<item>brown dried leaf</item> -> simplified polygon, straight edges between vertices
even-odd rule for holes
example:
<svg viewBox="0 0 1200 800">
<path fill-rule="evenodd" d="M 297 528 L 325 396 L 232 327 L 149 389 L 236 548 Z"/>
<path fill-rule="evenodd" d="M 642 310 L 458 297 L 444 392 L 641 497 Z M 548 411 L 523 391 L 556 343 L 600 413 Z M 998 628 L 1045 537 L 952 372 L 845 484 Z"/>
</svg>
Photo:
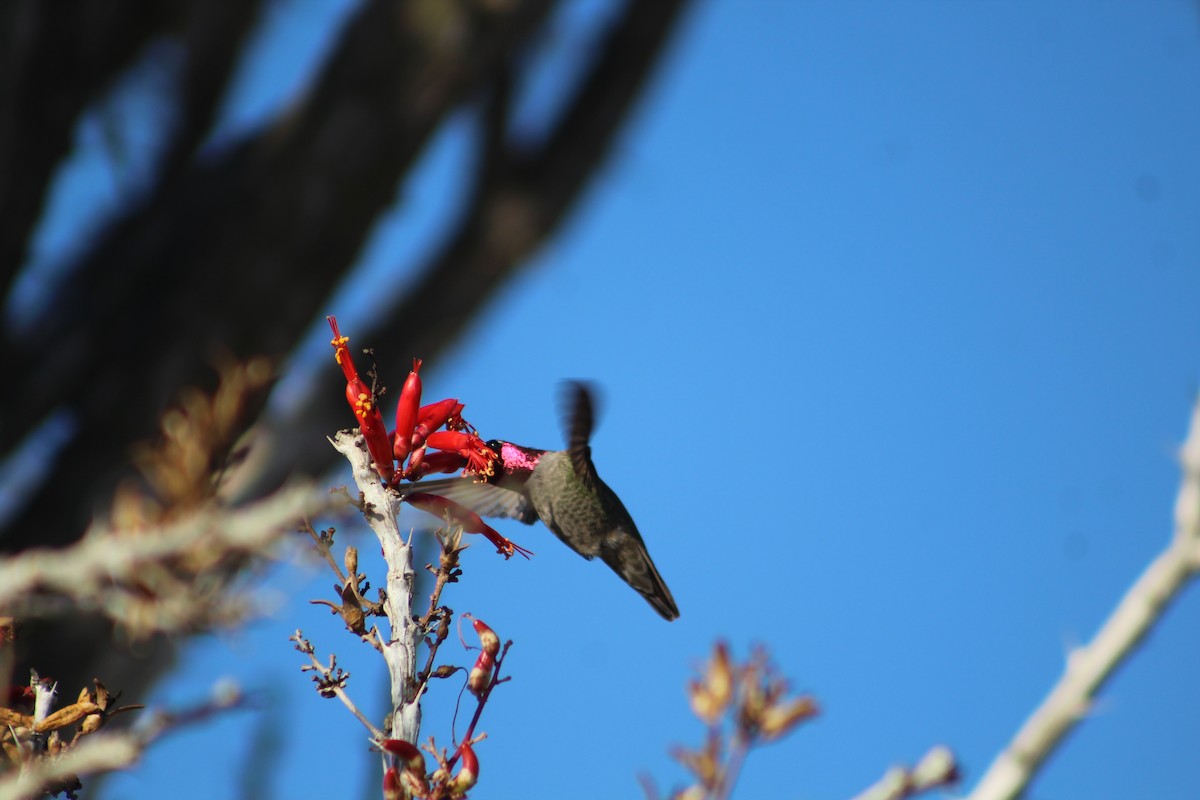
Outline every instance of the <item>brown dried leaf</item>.
<svg viewBox="0 0 1200 800">
<path fill-rule="evenodd" d="M 75 723 L 81 720 L 87 715 L 101 712 L 101 708 L 91 701 L 82 701 L 63 708 L 49 715 L 39 724 L 34 727 L 37 732 L 45 732 L 55 730 Z"/>
</svg>

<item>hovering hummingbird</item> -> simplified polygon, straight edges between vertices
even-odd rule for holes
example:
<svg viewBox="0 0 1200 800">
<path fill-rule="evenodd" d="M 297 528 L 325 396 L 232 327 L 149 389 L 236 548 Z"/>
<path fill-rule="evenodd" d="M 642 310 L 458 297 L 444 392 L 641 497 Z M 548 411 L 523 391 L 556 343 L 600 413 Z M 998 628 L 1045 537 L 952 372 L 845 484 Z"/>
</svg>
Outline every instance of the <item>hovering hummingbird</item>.
<svg viewBox="0 0 1200 800">
<path fill-rule="evenodd" d="M 584 384 L 576 382 L 568 384 L 567 449 L 562 451 L 539 450 L 496 439 L 486 443 L 499 457 L 498 469 L 485 482 L 457 479 L 420 482 L 420 489 L 449 498 L 485 516 L 517 519 L 529 525 L 539 518 L 557 537 L 588 561 L 597 556 L 642 596 L 669 622 L 680 614 L 670 592 L 651 559 L 634 522 L 619 498 L 600 478 L 593 463 L 589 443 L 594 420 L 592 394 Z"/>
</svg>

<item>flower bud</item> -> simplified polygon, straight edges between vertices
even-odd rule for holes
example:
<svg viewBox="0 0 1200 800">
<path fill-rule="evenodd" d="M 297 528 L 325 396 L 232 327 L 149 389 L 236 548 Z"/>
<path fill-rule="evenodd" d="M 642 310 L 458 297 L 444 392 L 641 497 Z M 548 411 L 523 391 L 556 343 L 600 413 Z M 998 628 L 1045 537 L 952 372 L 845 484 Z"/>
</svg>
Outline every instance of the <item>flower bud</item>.
<svg viewBox="0 0 1200 800">
<path fill-rule="evenodd" d="M 396 426 L 393 444 L 393 456 L 402 463 L 412 449 L 412 434 L 418 421 L 419 409 L 422 387 L 419 371 L 422 363 L 420 359 L 413 358 L 413 366 L 403 386 L 397 406 L 396 415 Z"/>
<path fill-rule="evenodd" d="M 473 619 L 472 624 L 480 638 L 482 649 L 490 655 L 494 657 L 499 653 L 500 647 L 500 642 L 499 638 L 491 628 L 479 619 Z"/>
<path fill-rule="evenodd" d="M 815 716 L 818 712 L 817 705 L 811 697 L 805 696 L 790 701 L 785 704 L 777 704 L 769 706 L 764 710 L 759 719 L 760 732 L 765 740 L 770 741 L 778 738 L 786 734 L 800 722 Z"/>
<path fill-rule="evenodd" d="M 734 676 L 727 645 L 723 642 L 718 642 L 706 671 L 700 680 L 690 682 L 688 692 L 693 711 L 698 717 L 710 725 L 715 724 L 728 707 L 733 695 Z"/>
<path fill-rule="evenodd" d="M 490 683 L 494 662 L 493 656 L 485 650 L 480 653 L 469 674 L 467 685 L 472 694 L 478 697 L 486 690 Z"/>
</svg>

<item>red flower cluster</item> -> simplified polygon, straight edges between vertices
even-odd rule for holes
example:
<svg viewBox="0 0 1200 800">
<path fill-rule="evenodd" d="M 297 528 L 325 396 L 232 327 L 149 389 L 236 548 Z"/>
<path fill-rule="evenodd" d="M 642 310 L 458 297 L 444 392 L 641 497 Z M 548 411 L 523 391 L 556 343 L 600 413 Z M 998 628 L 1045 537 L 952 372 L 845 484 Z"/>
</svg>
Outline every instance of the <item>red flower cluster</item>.
<svg viewBox="0 0 1200 800">
<path fill-rule="evenodd" d="M 349 339 L 341 334 L 335 317 L 327 316 L 334 337 L 331 342 L 335 350 L 335 358 L 346 379 L 346 398 L 356 418 L 377 472 L 387 485 L 402 491 L 404 502 L 440 517 L 448 517 L 466 532 L 484 535 L 507 558 L 516 553 L 528 557 L 530 552 L 497 533 L 474 512 L 447 498 L 400 487 L 403 481 L 413 482 L 430 473 L 463 471 L 464 476 L 490 477 L 499 458 L 460 415 L 465 406 L 452 397 L 421 407 L 422 384 L 418 373 L 423 361 L 416 359 L 402 389 L 396 412 L 396 428 L 389 437 L 373 391 L 360 377 L 347 346 Z"/>
</svg>

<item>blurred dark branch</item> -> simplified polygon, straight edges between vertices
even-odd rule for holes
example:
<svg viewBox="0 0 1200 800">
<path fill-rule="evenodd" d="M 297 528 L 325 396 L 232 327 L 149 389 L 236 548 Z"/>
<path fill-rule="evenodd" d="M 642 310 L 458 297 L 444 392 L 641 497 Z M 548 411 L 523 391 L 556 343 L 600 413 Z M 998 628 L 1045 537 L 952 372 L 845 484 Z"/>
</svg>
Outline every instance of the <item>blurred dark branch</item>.
<svg viewBox="0 0 1200 800">
<path fill-rule="evenodd" d="M 6 294 L 28 253 L 32 231 L 43 210 L 50 180 L 70 146 L 75 126 L 83 110 L 108 88 L 116 76 L 134 60 L 139 50 L 167 24 L 172 4 L 150 0 L 112 0 L 103 4 L 81 0 L 10 0 L 0 5 L 0 220 L 0 293 Z"/>
<path fill-rule="evenodd" d="M 249 37 L 259 21 L 263 0 L 244 0 L 230 3 L 200 2 L 188 8 L 187 22 L 181 35 L 185 59 L 179 82 L 178 105 L 172 127 L 172 137 L 161 157 L 160 184 L 171 185 L 177 179 L 211 130 L 233 73 Z"/>
</svg>

